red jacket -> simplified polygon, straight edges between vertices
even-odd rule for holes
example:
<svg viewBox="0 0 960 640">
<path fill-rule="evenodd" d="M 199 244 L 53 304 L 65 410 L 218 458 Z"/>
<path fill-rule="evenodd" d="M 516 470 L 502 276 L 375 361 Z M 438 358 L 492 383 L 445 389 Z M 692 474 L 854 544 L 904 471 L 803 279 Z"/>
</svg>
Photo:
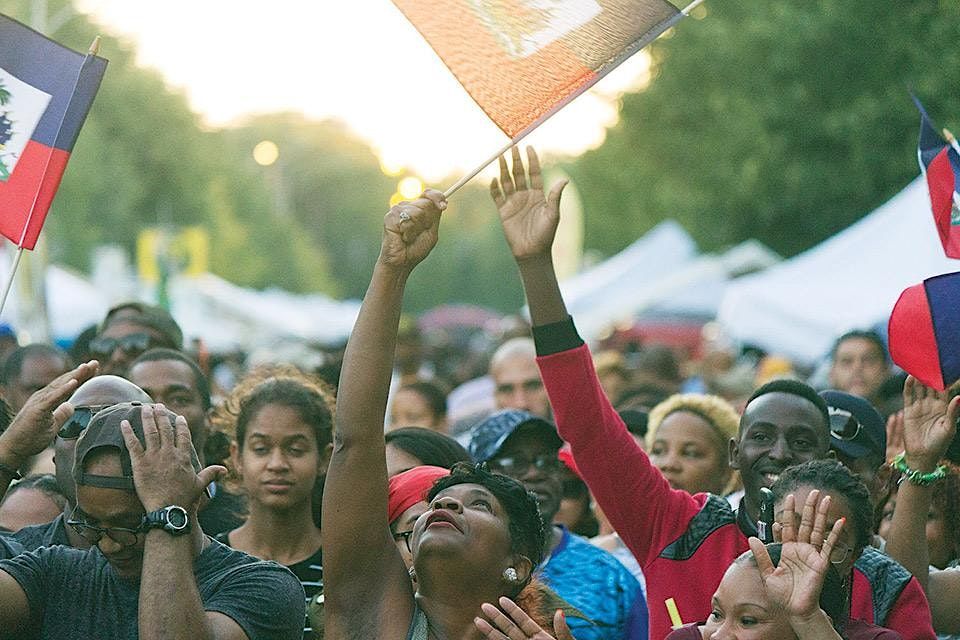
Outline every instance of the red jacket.
<svg viewBox="0 0 960 640">
<path fill-rule="evenodd" d="M 646 578 L 651 640 L 661 640 L 670 632 L 671 624 L 664 602 L 673 597 L 684 623 L 706 620 L 711 611 L 711 598 L 726 569 L 735 558 L 748 549 L 747 538 L 737 523 L 736 513 L 724 499 L 706 494 L 693 495 L 672 488 L 635 442 L 599 385 L 589 350 L 578 337 L 571 322 L 534 328 L 539 353 L 538 362 L 561 437 L 569 442 L 577 465 L 601 508 L 642 567 Z M 898 631 L 905 640 L 935 640 L 930 611 L 919 583 L 893 561 L 871 554 L 876 583 L 872 585 L 858 564 L 855 569 L 851 617 Z M 874 619 L 876 610 L 882 619 Z"/>
</svg>

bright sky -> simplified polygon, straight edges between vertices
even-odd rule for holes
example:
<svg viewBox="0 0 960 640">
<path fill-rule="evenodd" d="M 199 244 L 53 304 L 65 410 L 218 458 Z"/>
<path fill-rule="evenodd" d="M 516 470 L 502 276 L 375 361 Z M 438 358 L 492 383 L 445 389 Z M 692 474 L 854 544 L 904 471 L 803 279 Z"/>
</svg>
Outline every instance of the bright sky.
<svg viewBox="0 0 960 640">
<path fill-rule="evenodd" d="M 212 125 L 223 125 L 253 113 L 292 109 L 317 118 L 334 117 L 342 120 L 376 149 L 385 167 L 409 167 L 429 181 L 473 168 L 505 144 L 507 139 L 483 114 L 418 33 L 389 0 L 170 0 L 160 3 L 119 0 L 77 0 L 80 8 L 116 33 L 127 36 L 137 47 L 141 64 L 159 69 L 171 85 L 185 89 L 194 109 Z M 605 129 L 616 122 L 616 101 L 621 92 L 643 85 L 648 63 L 642 51 L 608 76 L 529 137 L 528 142 L 549 153 L 575 154 L 601 143 Z"/>
</svg>

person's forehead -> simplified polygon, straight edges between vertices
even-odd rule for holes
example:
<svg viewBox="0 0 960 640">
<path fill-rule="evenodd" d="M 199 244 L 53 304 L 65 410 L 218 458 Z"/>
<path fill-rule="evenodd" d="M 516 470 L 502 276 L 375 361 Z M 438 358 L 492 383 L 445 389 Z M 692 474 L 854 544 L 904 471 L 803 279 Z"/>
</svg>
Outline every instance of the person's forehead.
<svg viewBox="0 0 960 640">
<path fill-rule="evenodd" d="M 130 368 L 128 376 L 133 383 L 148 391 L 158 391 L 173 386 L 185 387 L 198 393 L 197 381 L 192 369 L 187 363 L 172 359 L 170 360 L 150 360 L 137 363 Z"/>
<path fill-rule="evenodd" d="M 657 440 L 664 439 L 693 439 L 709 441 L 719 436 L 719 432 L 705 419 L 701 416 L 692 412 L 681 409 L 673 412 L 666 416 L 657 428 L 655 437 Z"/>
<path fill-rule="evenodd" d="M 247 438 L 253 437 L 259 434 L 279 438 L 297 435 L 307 435 L 312 437 L 314 430 L 303 418 L 297 409 L 285 405 L 275 404 L 268 404 L 259 410 L 252 418 L 247 427 Z"/>
<path fill-rule="evenodd" d="M 122 338 L 126 336 L 141 333 L 145 333 L 157 338 L 164 338 L 160 332 L 153 328 L 140 323 L 131 317 L 130 319 L 121 319 L 115 320 L 100 333 L 98 337 Z"/>
<path fill-rule="evenodd" d="M 58 375 L 67 370 L 67 364 L 63 357 L 53 354 L 38 354 L 29 356 L 22 361 L 19 378 L 24 381 L 30 381 L 37 380 L 42 381 L 46 384 Z"/>
<path fill-rule="evenodd" d="M 791 393 L 781 392 L 771 392 L 756 398 L 747 405 L 743 415 L 743 425 L 748 426 L 760 422 L 782 427 L 802 426 L 826 432 L 829 426 L 824 423 L 824 416 L 816 405 L 806 398 Z"/>
<path fill-rule="evenodd" d="M 863 356 L 872 355 L 878 357 L 883 357 L 883 353 L 879 345 L 871 339 L 862 337 L 850 337 L 841 342 L 836 349 L 836 359 L 845 356 L 849 357 L 857 355 Z"/>
<path fill-rule="evenodd" d="M 848 525 L 845 529 L 846 535 L 850 535 L 850 526 L 853 521 L 853 512 L 847 500 L 843 495 L 833 492 L 825 492 L 821 489 L 821 497 L 825 493 L 830 496 L 831 500 L 830 508 L 828 512 L 826 526 L 830 527 L 837 519 L 846 518 Z M 794 506 L 795 520 L 799 521 L 807 496 L 815 487 L 807 485 L 801 485 L 790 491 L 794 496 Z M 779 500 L 775 506 L 775 516 L 779 519 L 783 511 L 784 500 Z"/>
<path fill-rule="evenodd" d="M 512 382 L 530 380 L 540 380 L 539 370 L 534 357 L 518 354 L 509 357 L 495 364 L 490 371 L 495 383 Z"/>
<path fill-rule="evenodd" d="M 497 457 L 520 454 L 556 453 L 559 449 L 559 445 L 556 439 L 551 437 L 547 432 L 545 427 L 522 425 L 506 439 L 497 453 Z"/>
<path fill-rule="evenodd" d="M 81 385 L 70 398 L 69 402 L 74 406 L 89 406 L 110 405 L 125 402 L 152 402 L 150 396 L 143 390 L 133 383 L 117 376 L 104 375 L 95 377 Z"/>
<path fill-rule="evenodd" d="M 139 519 L 145 511 L 134 492 L 118 489 L 86 486 L 80 485 L 77 489 L 77 502 L 81 514 L 86 520 L 107 525 L 118 523 L 128 524 Z"/>
</svg>

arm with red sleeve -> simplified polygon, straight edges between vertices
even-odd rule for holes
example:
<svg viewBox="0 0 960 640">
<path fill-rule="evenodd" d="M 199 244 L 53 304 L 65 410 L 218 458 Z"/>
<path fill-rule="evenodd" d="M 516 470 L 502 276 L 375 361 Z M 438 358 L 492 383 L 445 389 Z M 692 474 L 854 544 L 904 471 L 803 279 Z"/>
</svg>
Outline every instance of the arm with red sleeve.
<svg viewBox="0 0 960 640">
<path fill-rule="evenodd" d="M 601 389 L 594 369 L 590 352 L 577 333 L 570 316 L 559 322 L 534 327 L 533 331 L 539 356 L 538 361 L 561 437 L 570 443 L 576 463 L 594 496 L 615 529 L 643 567 L 654 560 L 662 549 L 684 532 L 689 522 L 702 506 L 702 500 L 671 488 L 665 478 L 650 462 L 646 454 L 637 444 Z"/>
</svg>

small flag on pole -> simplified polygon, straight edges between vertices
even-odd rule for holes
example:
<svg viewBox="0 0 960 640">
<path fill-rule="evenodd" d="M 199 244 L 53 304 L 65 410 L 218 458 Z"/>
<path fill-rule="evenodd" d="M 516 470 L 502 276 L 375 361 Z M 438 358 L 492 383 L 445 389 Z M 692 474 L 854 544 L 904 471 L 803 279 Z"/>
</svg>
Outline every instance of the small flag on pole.
<svg viewBox="0 0 960 640">
<path fill-rule="evenodd" d="M 918 158 L 921 170 L 927 182 L 935 224 L 946 255 L 951 258 L 960 259 L 960 149 L 955 140 L 947 141 L 938 133 L 924 108 L 917 98 L 912 97 L 921 114 L 921 123 L 918 147 Z"/>
<path fill-rule="evenodd" d="M 63 46 L 11 18 L 0 14 L 0 233 L 22 248 L 33 249 L 59 184 L 69 157 L 105 72 L 107 61 L 92 53 L 84 55 Z"/>
<path fill-rule="evenodd" d="M 501 130 L 516 141 L 590 87 L 611 70 L 652 41 L 684 15 L 676 6 L 664 0 L 393 0 L 398 7 L 419 31 L 471 96 Z"/>
</svg>

